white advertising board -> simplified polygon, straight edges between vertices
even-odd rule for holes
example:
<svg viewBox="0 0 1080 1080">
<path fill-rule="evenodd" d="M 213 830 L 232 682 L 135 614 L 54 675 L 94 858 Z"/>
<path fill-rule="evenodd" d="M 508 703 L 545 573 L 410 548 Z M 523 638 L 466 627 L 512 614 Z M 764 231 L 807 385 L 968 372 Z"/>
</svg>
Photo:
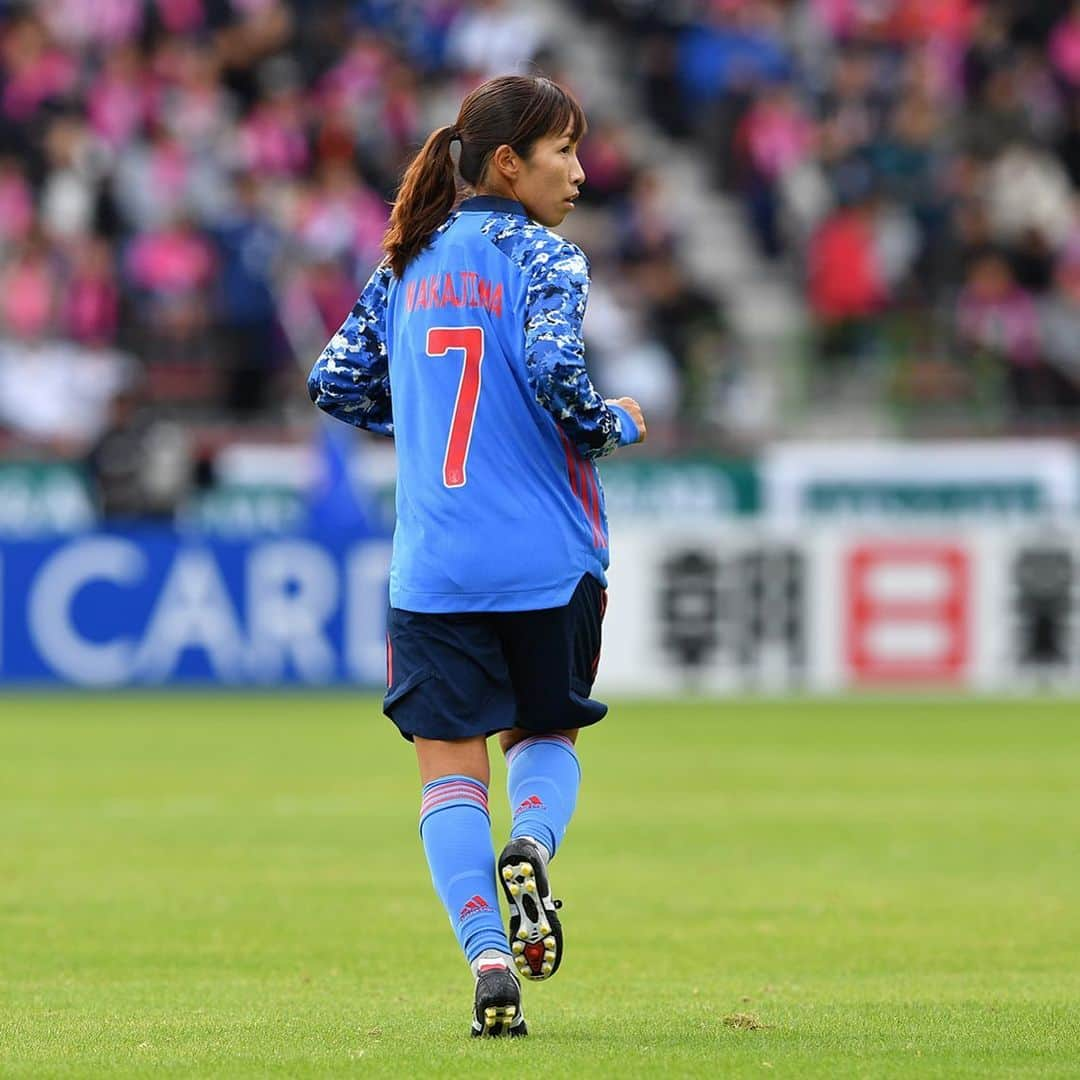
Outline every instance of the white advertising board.
<svg viewBox="0 0 1080 1080">
<path fill-rule="evenodd" d="M 874 689 L 965 689 L 1004 693 L 1046 687 L 1080 689 L 1080 528 L 964 526 L 951 522 L 885 529 L 866 524 L 799 527 L 703 526 L 697 529 L 645 527 L 625 521 L 613 528 L 613 560 L 598 694 L 706 694 Z"/>
<path fill-rule="evenodd" d="M 1075 514 L 1080 498 L 1080 455 L 1071 441 L 1060 439 L 1006 439 L 981 441 L 897 442 L 776 443 L 765 449 L 761 461 L 763 510 L 772 520 L 818 519 L 845 520 L 873 518 L 999 520 Z"/>
</svg>

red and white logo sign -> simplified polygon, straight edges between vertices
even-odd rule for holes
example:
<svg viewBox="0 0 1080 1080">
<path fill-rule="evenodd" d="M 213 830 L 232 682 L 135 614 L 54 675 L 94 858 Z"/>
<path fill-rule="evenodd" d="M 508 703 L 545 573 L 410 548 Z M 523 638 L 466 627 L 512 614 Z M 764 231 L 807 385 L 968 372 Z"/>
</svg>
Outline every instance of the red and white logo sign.
<svg viewBox="0 0 1080 1080">
<path fill-rule="evenodd" d="M 955 543 L 915 540 L 904 542 L 862 543 L 848 553 L 845 566 L 845 660 L 852 681 L 857 684 L 958 682 L 964 678 L 970 657 L 971 561 L 969 552 Z"/>
</svg>

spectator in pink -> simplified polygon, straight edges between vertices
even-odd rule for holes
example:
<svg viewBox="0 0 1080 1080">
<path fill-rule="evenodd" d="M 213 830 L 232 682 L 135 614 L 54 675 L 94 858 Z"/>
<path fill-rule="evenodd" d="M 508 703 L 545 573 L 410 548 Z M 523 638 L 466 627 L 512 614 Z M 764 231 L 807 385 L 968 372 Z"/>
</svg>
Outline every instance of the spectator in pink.
<svg viewBox="0 0 1080 1080">
<path fill-rule="evenodd" d="M 1014 366 L 1031 367 L 1039 361 L 1039 336 L 1037 312 L 1032 296 L 1016 284 L 1012 271 L 1004 258 L 996 253 L 988 253 L 975 261 L 968 274 L 958 302 L 957 323 L 960 336 L 968 345 L 1001 355 Z"/>
<path fill-rule="evenodd" d="M 1070 12 L 1060 20 L 1053 30 L 1048 45 L 1049 55 L 1059 76 L 1073 93 L 1080 91 L 1080 0 L 1076 0 L 1073 4 Z"/>
<path fill-rule="evenodd" d="M 44 20 L 56 40 L 69 47 L 110 49 L 136 39 L 142 30 L 144 11 L 144 0 L 48 0 L 40 6 Z"/>
<path fill-rule="evenodd" d="M 0 273 L 0 316 L 5 334 L 27 342 L 38 342 L 55 334 L 61 288 L 57 264 L 41 234 L 36 232 L 30 234 Z"/>
<path fill-rule="evenodd" d="M 361 181 L 352 165 L 341 162 L 330 162 L 321 167 L 316 181 L 301 201 L 295 226 L 300 240 L 309 249 L 326 258 L 349 258 L 358 267 L 376 262 L 381 256 L 381 238 L 386 226 L 388 207 L 379 196 Z"/>
<path fill-rule="evenodd" d="M 378 93 L 383 83 L 385 74 L 393 61 L 385 43 L 367 33 L 361 33 L 356 36 L 343 56 L 322 78 L 316 87 L 315 98 L 320 104 L 328 106 L 339 105 L 356 109 L 370 96 Z"/>
<path fill-rule="evenodd" d="M 187 147 L 196 150 L 212 151 L 231 134 L 236 121 L 236 106 L 222 83 L 220 67 L 212 51 L 192 40 L 178 38 L 173 56 L 172 79 L 161 95 L 160 118 L 171 134 Z"/>
<path fill-rule="evenodd" d="M 806 115 L 788 86 L 778 85 L 766 89 L 750 108 L 736 130 L 735 141 L 736 156 L 742 166 L 743 186 L 751 222 L 763 253 L 772 257 L 779 256 L 783 246 L 778 225 L 779 203 L 779 186 L 787 175 L 807 158 L 815 142 L 815 127 Z"/>
<path fill-rule="evenodd" d="M 46 102 L 62 100 L 76 88 L 78 69 L 73 57 L 52 42 L 45 28 L 34 13 L 24 13 L 4 30 L 0 54 L 6 77 L 0 102 L 5 118 L 22 124 L 30 121 Z"/>
<path fill-rule="evenodd" d="M 159 19 L 167 31 L 174 34 L 190 33 L 201 29 L 205 22 L 206 14 L 204 0 L 153 0 Z"/>
<path fill-rule="evenodd" d="M 74 340 L 89 347 L 98 347 L 112 344 L 115 340 L 119 319 L 120 295 L 110 247 L 103 238 L 94 236 L 85 239 L 75 247 L 71 272 L 65 290 L 64 316 L 66 333 Z"/>
<path fill-rule="evenodd" d="M 239 135 L 239 151 L 240 163 L 243 168 L 264 177 L 287 178 L 301 176 L 310 164 L 310 152 L 303 99 L 297 90 L 290 87 L 284 87 L 273 91 L 256 105 L 248 117 L 241 125 Z"/>
<path fill-rule="evenodd" d="M 18 159 L 11 157 L 0 157 L 0 247 L 25 238 L 34 224 L 35 218 L 34 196 L 23 165 Z"/>
<path fill-rule="evenodd" d="M 152 113 L 153 103 L 152 84 L 135 46 L 125 45 L 109 52 L 105 58 L 102 71 L 91 85 L 87 97 L 87 114 L 92 130 L 114 149 L 119 149 L 139 134 Z"/>
<path fill-rule="evenodd" d="M 184 339 L 205 330 L 209 316 L 208 290 L 215 272 L 215 256 L 209 241 L 189 220 L 181 219 L 160 229 L 141 234 L 133 241 L 126 258 L 126 274 L 140 301 L 140 320 L 151 329 L 174 339 Z"/>
<path fill-rule="evenodd" d="M 989 252 L 976 259 L 969 270 L 957 306 L 957 331 L 961 346 L 990 358 L 1001 367 L 1011 405 L 1017 410 L 1054 404 L 1046 370 L 1040 354 L 1040 324 L 1038 308 L 1032 295 L 1018 285 L 1007 261 L 997 252 Z"/>
</svg>

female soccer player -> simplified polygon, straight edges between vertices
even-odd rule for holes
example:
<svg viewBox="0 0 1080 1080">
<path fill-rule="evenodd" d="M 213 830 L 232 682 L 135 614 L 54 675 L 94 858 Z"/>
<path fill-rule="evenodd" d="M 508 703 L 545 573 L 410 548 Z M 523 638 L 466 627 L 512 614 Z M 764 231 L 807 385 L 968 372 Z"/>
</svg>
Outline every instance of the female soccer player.
<svg viewBox="0 0 1080 1080">
<path fill-rule="evenodd" d="M 593 388 L 584 364 L 581 330 L 589 279 L 587 261 L 578 247 L 548 230 L 566 218 L 585 178 L 575 152 L 586 127 L 581 107 L 563 88 L 542 77 L 493 78 L 466 97 L 455 123 L 433 132 L 405 173 L 384 240 L 385 258 L 312 370 L 308 386 L 313 403 L 339 419 L 395 438 L 398 470 L 387 643 L 388 688 L 383 710 L 417 751 L 423 789 L 419 827 L 433 882 L 475 977 L 473 1035 L 525 1035 L 518 977 L 545 979 L 559 969 L 564 941 L 547 873 L 575 807 L 580 775 L 575 746 L 578 729 L 602 719 L 607 706 L 589 698 L 599 656 L 609 550 L 603 496 L 593 459 L 646 437 L 641 410 L 630 397 L 605 402 Z M 496 733 L 506 757 L 513 830 L 496 864 L 490 835 L 487 737 Z M 497 908 L 500 883 L 510 910 L 509 946 Z M 459 204 L 457 171 L 473 193 Z M 452 144 L 461 143 L 456 169 Z"/>
</svg>

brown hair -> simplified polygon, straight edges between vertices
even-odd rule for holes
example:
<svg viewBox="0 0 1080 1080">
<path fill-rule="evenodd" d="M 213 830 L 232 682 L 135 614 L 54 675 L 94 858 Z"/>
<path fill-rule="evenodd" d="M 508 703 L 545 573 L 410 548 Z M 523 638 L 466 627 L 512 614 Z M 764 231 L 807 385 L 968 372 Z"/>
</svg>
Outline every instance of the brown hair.
<svg viewBox="0 0 1080 1080">
<path fill-rule="evenodd" d="M 538 139 L 571 129 L 570 137 L 576 142 L 586 131 L 584 112 L 570 93 L 554 82 L 541 76 L 502 76 L 485 82 L 466 97 L 454 124 L 439 128 L 430 135 L 405 172 L 382 244 L 394 274 L 400 279 L 410 261 L 420 253 L 454 207 L 458 195 L 457 172 L 471 187 L 479 183 L 496 148 L 506 143 L 521 157 L 527 159 Z M 451 143 L 460 139 L 461 151 L 456 170 L 451 153 Z"/>
</svg>

